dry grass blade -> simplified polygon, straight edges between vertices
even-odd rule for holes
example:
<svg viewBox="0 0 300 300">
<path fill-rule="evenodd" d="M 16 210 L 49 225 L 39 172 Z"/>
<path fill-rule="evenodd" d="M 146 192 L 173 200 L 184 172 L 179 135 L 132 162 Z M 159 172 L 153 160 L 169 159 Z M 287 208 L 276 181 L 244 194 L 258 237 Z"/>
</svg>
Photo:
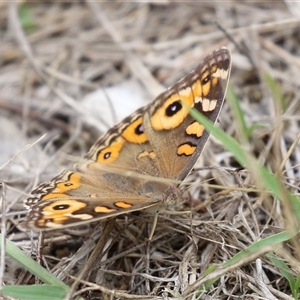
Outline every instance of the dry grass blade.
<svg viewBox="0 0 300 300">
<path fill-rule="evenodd" d="M 36 259 L 58 279 L 71 288 L 68 297 L 76 296 L 98 299 L 248 299 L 297 299 L 299 292 L 299 260 L 300 246 L 297 238 L 290 239 L 288 233 L 298 228 L 299 215 L 289 195 L 299 196 L 300 176 L 300 151 L 299 138 L 300 110 L 299 91 L 300 65 L 298 5 L 289 1 L 229 1 L 167 2 L 141 2 L 46 1 L 36 2 L 25 1 L 18 3 L 0 3 L 0 153 L 0 179 L 6 186 L 6 207 L 2 204 L 2 233 L 25 253 Z M 136 93 L 146 103 L 160 92 L 163 86 L 168 87 L 192 70 L 204 56 L 225 45 L 231 50 L 233 65 L 228 98 L 235 98 L 238 105 L 235 110 L 226 103 L 220 115 L 218 125 L 279 180 L 282 187 L 287 186 L 290 192 L 282 192 L 283 197 L 275 197 L 257 181 L 257 171 L 239 164 L 235 157 L 215 138 L 210 139 L 195 168 L 182 187 L 190 192 L 192 200 L 175 207 L 171 214 L 165 212 L 158 215 L 157 224 L 151 242 L 147 241 L 153 224 L 153 215 L 138 212 L 118 217 L 102 237 L 95 223 L 45 233 L 43 245 L 39 247 L 37 234 L 21 231 L 19 225 L 25 216 L 22 199 L 37 183 L 51 179 L 63 169 L 68 169 L 84 155 L 102 132 L 97 131 L 110 127 L 115 116 L 130 114 Z M 20 284 L 30 287 L 35 280 L 13 260 L 1 254 L 0 280 L 5 287 Z M 99 239 L 111 247 L 98 256 L 94 241 Z M 151 178 L 132 171 L 120 172 L 125 176 L 147 180 Z M 98 88 L 104 90 L 101 97 L 93 92 Z M 156 182 L 164 179 L 152 178 Z"/>
</svg>

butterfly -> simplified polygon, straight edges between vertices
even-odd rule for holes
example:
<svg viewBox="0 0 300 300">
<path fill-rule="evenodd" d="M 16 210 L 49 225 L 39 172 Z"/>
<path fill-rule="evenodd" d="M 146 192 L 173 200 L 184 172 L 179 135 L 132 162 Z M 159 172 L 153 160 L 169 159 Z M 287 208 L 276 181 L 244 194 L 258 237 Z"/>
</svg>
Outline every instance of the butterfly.
<svg viewBox="0 0 300 300">
<path fill-rule="evenodd" d="M 39 185 L 23 203 L 30 209 L 22 226 L 28 229 L 37 230 L 46 230 L 66 227 L 108 218 L 135 211 L 153 208 L 159 210 L 169 203 L 179 201 L 183 198 L 180 184 L 190 172 L 201 154 L 209 136 L 203 125 L 195 120 L 189 113 L 189 108 L 193 107 L 210 120 L 215 122 L 221 110 L 225 95 L 230 73 L 231 57 L 229 50 L 223 47 L 215 51 L 204 59 L 197 68 L 160 95 L 152 102 L 146 106 L 141 108 L 110 129 L 98 139 L 81 161 L 75 166 L 73 171 L 66 170 L 48 182 Z"/>
</svg>

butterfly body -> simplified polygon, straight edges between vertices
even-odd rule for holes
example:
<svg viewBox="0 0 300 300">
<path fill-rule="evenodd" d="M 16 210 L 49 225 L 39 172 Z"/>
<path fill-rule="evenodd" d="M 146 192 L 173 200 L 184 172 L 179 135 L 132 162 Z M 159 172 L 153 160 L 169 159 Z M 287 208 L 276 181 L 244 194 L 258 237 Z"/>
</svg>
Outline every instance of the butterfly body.
<svg viewBox="0 0 300 300">
<path fill-rule="evenodd" d="M 193 107 L 212 121 L 215 122 L 221 109 L 224 98 L 230 70 L 230 54 L 227 49 L 221 48 L 210 55 L 191 73 L 159 96 L 151 103 L 137 111 L 112 128 L 97 140 L 85 157 L 74 167 L 74 171 L 64 171 L 49 182 L 42 184 L 35 189 L 30 197 L 25 200 L 25 204 L 31 209 L 23 225 L 27 228 L 35 230 L 42 230 L 58 228 L 99 220 L 125 213 L 153 207 L 159 210 L 171 203 L 183 199 L 179 186 L 180 181 L 184 180 L 191 170 L 199 157 L 209 136 L 203 125 L 197 122 L 189 113 L 189 108 Z"/>
</svg>

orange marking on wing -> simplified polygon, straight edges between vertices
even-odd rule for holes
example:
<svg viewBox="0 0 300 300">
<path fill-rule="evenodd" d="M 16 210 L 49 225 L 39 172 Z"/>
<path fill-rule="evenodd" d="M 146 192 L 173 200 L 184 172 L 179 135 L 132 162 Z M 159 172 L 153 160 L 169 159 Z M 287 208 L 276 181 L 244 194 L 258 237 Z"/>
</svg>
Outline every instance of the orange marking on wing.
<svg viewBox="0 0 300 300">
<path fill-rule="evenodd" d="M 216 86 L 219 81 L 220 74 L 219 76 L 218 73 L 218 69 L 217 65 L 213 64 L 215 65 L 211 66 L 211 70 L 212 76 L 211 80 L 212 82 L 212 86 Z"/>
<path fill-rule="evenodd" d="M 72 173 L 67 181 L 58 183 L 55 188 L 50 192 L 52 193 L 47 194 L 40 199 L 43 200 L 47 200 L 55 198 L 62 198 L 67 197 L 66 192 L 76 189 L 80 187 L 80 183 L 81 175 L 80 175 L 77 173 Z"/>
<path fill-rule="evenodd" d="M 152 159 L 156 158 L 156 156 L 155 152 L 151 151 L 152 152 L 145 151 L 141 153 L 138 155 L 138 157 L 139 159 L 145 157 L 150 157 Z"/>
<path fill-rule="evenodd" d="M 200 82 L 200 80 L 198 80 L 193 84 L 192 88 L 194 97 L 196 98 L 197 97 L 202 97 L 202 86 Z"/>
<path fill-rule="evenodd" d="M 199 138 L 201 137 L 205 129 L 205 127 L 201 124 L 197 122 L 193 122 L 193 123 L 189 125 L 186 129 L 186 133 L 189 135 L 195 135 Z"/>
<path fill-rule="evenodd" d="M 94 211 L 98 213 L 111 213 L 115 211 L 116 211 L 116 209 L 112 209 L 104 206 L 98 206 L 94 208 Z"/>
<path fill-rule="evenodd" d="M 115 202 L 114 205 L 120 208 L 126 209 L 131 207 L 134 205 L 121 201 L 117 201 L 119 202 Z"/>
<path fill-rule="evenodd" d="M 168 130 L 173 129 L 179 126 L 184 120 L 189 113 L 187 106 L 192 107 L 194 103 L 191 89 L 190 88 L 190 93 L 188 94 L 186 89 L 178 93 L 173 95 L 167 99 L 161 107 L 157 109 L 151 118 L 151 124 L 154 129 L 159 131 L 162 130 Z M 179 110 L 171 116 L 167 116 L 166 112 L 170 107 L 176 103 L 182 106 L 180 110 Z"/>
<path fill-rule="evenodd" d="M 204 79 L 206 79 L 206 77 L 209 77 L 209 80 L 205 83 L 204 84 L 202 83 L 202 96 L 207 96 L 209 93 L 211 89 L 211 84 L 210 75 L 209 71 L 205 71 L 202 75 L 201 78 L 201 82 L 203 82 Z"/>
<path fill-rule="evenodd" d="M 88 205 L 84 203 L 73 199 L 69 200 L 59 200 L 55 201 L 48 205 L 44 207 L 43 212 L 46 215 L 54 214 L 57 215 L 63 215 L 68 213 L 72 213 L 75 211 L 77 211 L 87 206 Z"/>
<path fill-rule="evenodd" d="M 192 155 L 195 151 L 196 150 L 196 146 L 188 144 L 188 143 L 184 144 L 183 144 L 178 147 L 177 152 L 178 155 L 183 155 L 188 156 Z"/>
<path fill-rule="evenodd" d="M 65 223 L 65 221 L 69 220 L 71 214 L 78 211 L 83 208 L 87 206 L 85 203 L 71 199 L 73 200 L 61 200 L 55 201 L 52 203 L 48 205 L 43 208 L 42 213 L 44 216 L 40 219 L 38 221 L 38 225 L 41 227 L 52 227 L 54 228 L 56 223 L 56 225 Z M 92 215 L 87 215 L 83 218 L 83 215 L 79 215 L 78 217 L 82 219 L 86 219 L 88 219 L 92 218 Z M 47 222 L 49 222 L 49 225 L 47 225 Z"/>
<path fill-rule="evenodd" d="M 123 138 L 129 142 L 138 144 L 142 144 L 148 141 L 148 137 L 146 135 L 143 131 L 142 122 L 142 117 L 139 118 L 127 126 L 125 130 L 122 133 Z"/>
<path fill-rule="evenodd" d="M 116 160 L 119 156 L 122 149 L 124 145 L 125 141 L 122 137 L 118 137 L 115 141 L 111 143 L 111 145 L 100 151 L 97 156 L 97 162 L 102 164 L 106 164 L 111 163 Z"/>
</svg>

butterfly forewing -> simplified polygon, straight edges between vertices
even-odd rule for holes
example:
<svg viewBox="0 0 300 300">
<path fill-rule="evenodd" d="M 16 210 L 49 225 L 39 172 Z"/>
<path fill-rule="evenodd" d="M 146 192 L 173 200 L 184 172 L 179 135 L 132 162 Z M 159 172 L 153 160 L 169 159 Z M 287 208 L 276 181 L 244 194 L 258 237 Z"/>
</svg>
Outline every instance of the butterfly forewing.
<svg viewBox="0 0 300 300">
<path fill-rule="evenodd" d="M 227 86 L 231 63 L 229 50 L 222 48 L 208 56 L 196 69 L 156 99 L 146 112 L 144 119 L 145 132 L 149 138 L 153 151 L 157 156 L 157 161 L 159 165 L 159 173 L 161 177 L 182 180 L 187 176 L 198 159 L 204 147 L 209 136 L 203 125 L 196 121 L 189 113 L 189 108 L 192 107 L 198 110 L 202 114 L 213 122 L 215 122 L 220 112 L 224 99 Z"/>
</svg>

